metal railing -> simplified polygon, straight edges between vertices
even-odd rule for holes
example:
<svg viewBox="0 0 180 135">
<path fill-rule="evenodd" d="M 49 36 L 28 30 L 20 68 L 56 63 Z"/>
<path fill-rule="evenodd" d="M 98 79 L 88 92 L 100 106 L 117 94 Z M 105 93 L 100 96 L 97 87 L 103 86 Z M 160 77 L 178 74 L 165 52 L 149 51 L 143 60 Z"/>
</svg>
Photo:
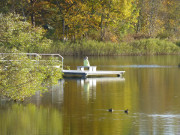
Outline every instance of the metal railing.
<svg viewBox="0 0 180 135">
<path fill-rule="evenodd" d="M 41 56 L 47 56 L 58 57 L 62 60 L 60 60 L 62 63 L 62 71 L 63 69 L 63 60 L 64 58 L 59 54 L 37 54 Z"/>
<path fill-rule="evenodd" d="M 34 56 L 41 56 L 39 54 L 35 53 L 0 53 L 0 55 L 4 56 L 5 55 L 13 54 L 24 55 L 28 55 L 31 56 L 29 55 Z"/>
<path fill-rule="evenodd" d="M 58 57 L 59 58 L 59 62 L 60 60 L 62 64 L 62 71 L 63 69 L 63 60 L 64 58 L 59 54 L 45 54 L 31 53 L 0 53 L 0 59 L 1 57 L 0 61 L 5 61 L 4 58 L 8 55 L 25 55 L 30 56 L 30 60 L 33 55 L 34 57 L 35 55 L 36 59 L 31 61 L 36 61 L 38 63 L 40 60 L 41 56 L 47 56 Z M 18 60 L 7 60 L 10 61 L 20 61 Z"/>
</svg>

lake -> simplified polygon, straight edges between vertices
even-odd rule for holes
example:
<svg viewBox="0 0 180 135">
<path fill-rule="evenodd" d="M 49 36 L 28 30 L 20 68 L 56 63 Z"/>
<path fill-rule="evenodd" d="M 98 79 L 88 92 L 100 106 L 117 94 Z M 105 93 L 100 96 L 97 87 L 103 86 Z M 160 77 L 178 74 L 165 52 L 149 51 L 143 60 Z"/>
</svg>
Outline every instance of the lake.
<svg viewBox="0 0 180 135">
<path fill-rule="evenodd" d="M 178 68 L 178 64 L 180 64 L 180 55 L 171 55 L 169 56 L 164 55 L 160 56 L 129 56 L 97 57 L 89 56 L 90 65 L 96 65 L 98 70 L 110 70 L 115 71 L 122 70 L 126 71 L 124 77 L 96 77 L 84 79 L 76 78 L 67 78 L 59 81 L 57 85 L 51 87 L 47 93 L 42 94 L 38 92 L 32 97 L 25 100 L 24 103 L 14 102 L 0 99 L 0 135 L 141 135 L 168 135 L 172 134 L 175 135 L 180 134 L 180 68 Z M 83 64 L 83 57 L 65 57 L 64 62 L 65 67 L 70 66 L 71 69 L 76 69 L 76 66 L 79 66 Z M 107 110 L 113 107 L 113 113 Z M 123 111 L 127 109 L 129 110 L 128 114 Z"/>
</svg>

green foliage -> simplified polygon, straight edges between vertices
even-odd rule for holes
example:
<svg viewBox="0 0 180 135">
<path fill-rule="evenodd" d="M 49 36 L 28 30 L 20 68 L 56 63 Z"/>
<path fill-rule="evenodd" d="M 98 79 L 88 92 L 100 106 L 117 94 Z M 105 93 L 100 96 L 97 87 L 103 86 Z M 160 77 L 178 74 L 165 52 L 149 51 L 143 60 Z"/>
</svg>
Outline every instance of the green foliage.
<svg viewBox="0 0 180 135">
<path fill-rule="evenodd" d="M 180 52 L 180 47 L 179 47 L 175 44 L 169 41 L 157 39 L 142 39 L 140 40 L 139 40 L 131 42 L 111 43 L 113 42 L 100 42 L 93 40 L 82 40 L 74 43 L 66 42 L 65 43 L 61 42 L 55 42 L 53 48 L 50 50 L 53 52 L 59 53 L 65 55 L 146 55 L 165 54 L 179 54 Z"/>
<path fill-rule="evenodd" d="M 5 14 L 10 13 L 15 13 L 19 14 L 23 16 L 22 20 L 26 20 L 35 26 L 51 26 L 55 29 L 53 29 L 46 27 L 47 32 L 46 36 L 51 39 L 72 40 L 79 40 L 85 37 L 93 40 L 95 39 L 99 41 L 101 40 L 106 41 L 116 41 L 126 35 L 131 34 L 140 33 L 147 34 L 151 37 L 158 37 L 163 39 L 167 37 L 174 38 L 178 39 L 180 32 L 179 22 L 180 14 L 180 4 L 179 0 L 84 0 L 29 0 L 0 0 L 0 12 Z M 19 46 L 17 41 L 12 41 L 17 43 L 16 47 Z M 31 46 L 31 42 L 27 41 L 27 43 Z M 43 45 L 48 44 L 48 42 L 43 43 Z M 23 34 L 20 36 L 28 36 Z M 96 32 L 99 34 L 96 36 Z M 33 36 L 31 38 L 35 40 Z M 33 41 L 32 44 L 36 44 Z M 37 38 L 39 37 L 37 33 Z M 116 40 L 113 39 L 116 37 Z"/>
<path fill-rule="evenodd" d="M 33 28 L 30 23 L 22 21 L 24 19 L 18 15 L 12 14 L 5 15 L 1 14 L 0 15 L 0 30 L 1 28 L 0 35 L 0 47 L 3 47 L 9 49 L 15 48 L 18 50 L 26 52 L 42 52 L 45 50 L 49 49 L 51 42 L 52 41 L 48 39 L 43 36 L 45 32 L 42 28 L 37 28 L 39 27 Z"/>
<path fill-rule="evenodd" d="M 180 41 L 178 41 L 177 40 L 176 45 L 180 47 Z"/>
<path fill-rule="evenodd" d="M 87 40 L 84 40 L 73 43 L 68 42 L 62 43 L 64 42 L 58 42 L 54 43 L 54 47 L 50 50 L 54 52 L 56 49 L 56 52 L 65 55 L 116 55 L 118 54 L 117 50 L 119 50 L 119 45 L 114 43 L 109 42 L 103 43 L 105 42 L 99 42 L 94 40 L 90 40 L 86 41 Z"/>
<path fill-rule="evenodd" d="M 165 40 L 153 39 L 144 39 L 136 41 L 135 41 L 129 44 L 133 47 L 132 50 L 133 50 L 132 53 L 134 55 L 146 55 L 163 54 L 176 54 L 180 53 L 180 48 L 178 47 L 173 43 Z"/>
<path fill-rule="evenodd" d="M 37 59 L 37 61 L 30 60 L 25 54 L 11 54 L 3 58 L 4 61 L 0 61 L 0 74 L 1 78 L 0 79 L 0 94 L 4 96 L 8 97 L 14 100 L 24 100 L 24 98 L 29 97 L 35 94 L 36 91 L 43 91 L 47 90 L 47 86 L 51 85 L 52 84 L 57 83 L 58 79 L 62 78 L 62 73 L 60 68 L 55 68 L 53 67 L 54 63 L 52 59 L 48 64 L 39 64 Z"/>
<path fill-rule="evenodd" d="M 166 31 L 162 33 L 159 33 L 157 36 L 157 38 L 164 39 L 170 38 L 172 36 L 170 32 Z"/>
</svg>

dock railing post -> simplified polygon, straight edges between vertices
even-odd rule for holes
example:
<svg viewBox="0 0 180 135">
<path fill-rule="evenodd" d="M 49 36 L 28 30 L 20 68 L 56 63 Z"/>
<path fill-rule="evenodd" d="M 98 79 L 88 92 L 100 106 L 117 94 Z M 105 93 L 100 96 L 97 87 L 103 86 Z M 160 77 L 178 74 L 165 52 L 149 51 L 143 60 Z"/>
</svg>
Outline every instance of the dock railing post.
<svg viewBox="0 0 180 135">
<path fill-rule="evenodd" d="M 63 69 L 63 59 L 65 58 L 61 57 L 62 59 L 62 71 Z"/>
</svg>

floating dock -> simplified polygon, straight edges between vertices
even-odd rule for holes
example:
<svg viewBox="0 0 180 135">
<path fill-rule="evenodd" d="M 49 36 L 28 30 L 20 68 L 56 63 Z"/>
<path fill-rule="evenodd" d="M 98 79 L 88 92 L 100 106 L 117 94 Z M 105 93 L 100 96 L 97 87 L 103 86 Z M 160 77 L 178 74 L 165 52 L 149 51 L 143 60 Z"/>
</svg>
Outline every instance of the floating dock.
<svg viewBox="0 0 180 135">
<path fill-rule="evenodd" d="M 63 70 L 64 76 L 74 76 L 74 77 L 78 76 L 76 77 L 80 76 L 84 78 L 88 77 L 89 76 L 106 76 L 115 75 L 119 77 L 123 77 L 121 76 L 126 72 L 124 71 L 95 71 L 83 70 L 85 71 L 77 70 Z"/>
</svg>

